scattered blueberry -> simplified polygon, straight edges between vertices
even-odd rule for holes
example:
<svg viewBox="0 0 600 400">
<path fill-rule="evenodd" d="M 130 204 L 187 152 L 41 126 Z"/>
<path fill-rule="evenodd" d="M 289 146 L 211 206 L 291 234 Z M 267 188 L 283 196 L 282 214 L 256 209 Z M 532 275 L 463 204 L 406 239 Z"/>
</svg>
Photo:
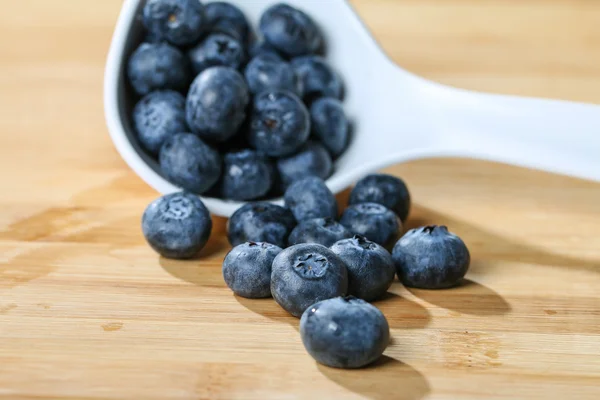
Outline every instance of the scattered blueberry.
<svg viewBox="0 0 600 400">
<path fill-rule="evenodd" d="M 142 230 L 145 237 L 152 248 L 164 257 L 178 259 L 190 258 L 197 254 L 205 245 L 210 235 L 212 228 L 212 221 L 207 209 L 198 197 L 189 193 L 182 192 L 170 194 L 159 198 L 147 207 L 142 218 Z"/>
<path fill-rule="evenodd" d="M 284 196 L 285 204 L 293 213 L 297 221 L 318 218 L 329 218 L 336 219 L 338 215 L 338 208 L 336 198 L 321 178 L 314 176 L 310 176 L 293 182 L 287 189 Z"/>
<path fill-rule="evenodd" d="M 275 157 L 290 155 L 299 149 L 306 141 L 310 133 L 310 120 L 308 111 L 300 99 L 292 93 L 287 91 L 266 91 L 255 96 L 249 135 L 249 140 L 252 146 L 270 156 Z"/>
<path fill-rule="evenodd" d="M 343 239 L 352 237 L 354 235 L 349 230 L 338 222 L 331 218 L 316 218 L 314 219 L 304 220 L 297 225 L 291 233 L 288 239 L 288 243 L 290 246 L 303 243 L 314 243 L 329 247 L 335 243 Z"/>
<path fill-rule="evenodd" d="M 298 82 L 295 73 L 289 64 L 273 53 L 263 53 L 253 58 L 248 64 L 245 70 L 245 75 L 250 92 L 254 94 L 258 94 L 264 91 L 287 90 L 295 93 L 299 92 Z"/>
<path fill-rule="evenodd" d="M 162 145 L 166 139 L 178 133 L 186 132 L 188 130 L 185 118 L 185 98 L 177 92 L 173 91 L 157 91 L 149 94 L 142 98 L 135 106 L 133 112 L 133 116 L 134 126 L 140 142 L 145 149 L 153 155 L 157 155 Z"/>
<path fill-rule="evenodd" d="M 393 282 L 396 272 L 392 257 L 388 251 L 383 247 L 361 236 L 357 235 L 352 238 L 339 241 L 331 246 L 331 250 L 341 258 L 345 263 L 348 269 L 349 285 L 348 293 L 366 301 L 373 301 L 385 294 Z"/>
<path fill-rule="evenodd" d="M 159 156 L 160 166 L 167 179 L 174 184 L 179 186 L 186 190 L 199 194 L 203 194 L 213 186 L 218 180 L 222 171 L 221 158 L 218 152 L 195 135 L 190 133 L 179 133 L 169 138 L 162 146 Z"/>
<path fill-rule="evenodd" d="M 212 32 L 224 33 L 234 38 L 243 43 L 247 41 L 250 30 L 248 22 L 245 16 L 239 8 L 229 3 L 220 1 L 207 3 L 205 7 L 206 21 L 209 30 Z"/>
<path fill-rule="evenodd" d="M 142 17 L 145 27 L 154 35 L 164 39 L 177 46 L 183 46 L 191 44 L 200 38 L 206 25 L 205 20 L 204 7 L 199 0 L 148 0 L 143 8 Z"/>
<path fill-rule="evenodd" d="M 300 317 L 307 308 L 320 301 L 346 294 L 348 283 L 346 267 L 340 258 L 327 248 L 318 244 L 299 244 L 283 250 L 275 259 L 272 266 L 271 287 L 271 293 L 278 304 L 292 315 Z"/>
<path fill-rule="evenodd" d="M 282 185 L 286 188 L 295 181 L 311 176 L 315 176 L 325 180 L 331 175 L 332 169 L 332 162 L 331 157 L 325 148 L 320 143 L 313 141 L 308 141 L 305 145 L 301 147 L 297 153 L 287 157 L 278 159 L 277 166 Z"/>
<path fill-rule="evenodd" d="M 191 85 L 186 102 L 186 116 L 189 127 L 202 138 L 210 141 L 223 142 L 235 135 L 245 119 L 245 109 L 249 101 L 249 95 L 247 86 L 242 76 L 234 69 L 227 67 L 220 66 L 208 68 L 198 75 Z"/>
<path fill-rule="evenodd" d="M 337 74 L 325 61 L 321 56 L 306 56 L 292 59 L 292 65 L 301 83 L 303 90 L 303 96 L 307 101 L 311 101 L 320 97 L 329 97 L 341 99 L 343 94 L 343 87 L 342 82 Z"/>
<path fill-rule="evenodd" d="M 274 258 L 283 250 L 279 247 L 268 243 L 247 242 L 234 247 L 226 256 L 223 263 L 222 268 L 224 279 L 227 285 L 236 295 L 247 298 L 262 298 L 271 297 L 271 293 L 270 289 L 272 265 Z"/>
<path fill-rule="evenodd" d="M 142 43 L 134 52 L 129 60 L 127 73 L 131 84 L 136 93 L 142 96 L 156 90 L 173 90 L 181 92 L 185 92 L 191 80 L 191 73 L 188 61 L 184 54 L 176 48 L 164 43 Z"/>
<path fill-rule="evenodd" d="M 448 231 L 447 227 L 433 225 L 409 230 L 394 246 L 392 255 L 399 278 L 405 286 L 427 289 L 439 289 L 451 287 L 457 285 L 466 274 L 470 264 L 470 254 L 464 242 L 456 235 Z"/>
<path fill-rule="evenodd" d="M 231 245 L 235 246 L 245 242 L 267 242 L 278 246 L 282 248 L 286 247 L 288 237 L 290 233 L 295 226 L 296 222 L 292 213 L 288 209 L 270 203 L 262 202 L 257 202 L 253 203 L 248 203 L 238 209 L 230 218 L 228 222 L 227 229 L 228 238 Z"/>
<path fill-rule="evenodd" d="M 350 230 L 356 234 L 363 236 L 372 241 L 385 247 L 396 238 L 401 229 L 401 223 L 395 213 L 380 204 L 374 203 L 362 203 L 349 206 L 344 212 L 341 218 L 340 222 Z"/>
<path fill-rule="evenodd" d="M 390 175 L 382 174 L 372 174 L 365 177 L 358 182 L 353 189 L 350 196 L 349 204 L 356 204 L 370 202 L 381 204 L 395 212 L 404 223 L 409 215 L 411 203 L 410 195 L 407 187 L 401 179 Z"/>
<path fill-rule="evenodd" d="M 210 67 L 217 66 L 225 66 L 237 69 L 245 62 L 245 52 L 241 43 L 237 40 L 225 34 L 215 33 L 208 36 L 202 41 L 188 52 L 188 55 L 195 74 L 198 74 Z"/>
<path fill-rule="evenodd" d="M 300 332 L 303 344 L 310 355 L 319 363 L 336 368 L 361 368 L 377 360 L 383 353 L 390 341 L 389 325 L 385 317 L 380 310 L 363 300 L 351 297 L 339 297 L 319 302 L 306 309 L 300 321 Z"/>
<path fill-rule="evenodd" d="M 320 140 L 334 158 L 338 157 L 345 149 L 347 145 L 349 137 L 349 124 L 341 102 L 335 98 L 321 98 L 312 103 L 310 110 L 312 131 L 314 136 Z"/>
<path fill-rule="evenodd" d="M 311 18 L 303 12 L 288 5 L 280 3 L 273 6 L 266 10 L 262 16 L 259 24 L 261 32 L 268 43 L 284 54 L 291 56 L 297 56 L 311 54 L 317 52 L 321 46 L 323 39 L 319 29 Z"/>
<path fill-rule="evenodd" d="M 261 197 L 267 194 L 271 187 L 273 180 L 273 166 L 266 157 L 253 150 L 246 149 L 239 151 L 225 154 L 222 182 L 221 181 L 223 198 L 241 201 L 253 200 Z"/>
</svg>

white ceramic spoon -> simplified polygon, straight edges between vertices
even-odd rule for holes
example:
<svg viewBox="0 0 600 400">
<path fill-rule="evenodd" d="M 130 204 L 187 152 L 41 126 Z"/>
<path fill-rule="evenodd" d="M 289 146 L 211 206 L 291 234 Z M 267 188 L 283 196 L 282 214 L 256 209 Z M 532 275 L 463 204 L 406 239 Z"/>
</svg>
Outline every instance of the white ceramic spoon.
<svg viewBox="0 0 600 400">
<path fill-rule="evenodd" d="M 366 174 L 396 163 L 422 158 L 441 157 L 465 157 L 495 161 L 588 179 L 600 180 L 600 110 L 599 106 L 562 101 L 535 99 L 480 93 L 445 86 L 416 76 L 395 65 L 383 52 L 346 0 L 285 0 L 290 4 L 307 12 L 321 28 L 327 41 L 327 59 L 340 74 L 345 82 L 345 108 L 354 125 L 353 139 L 346 153 L 337 161 L 334 173 L 326 183 L 333 192 L 338 193 Z M 134 133 L 127 118 L 132 106 L 126 94 L 123 70 L 128 56 L 141 39 L 142 27 L 137 15 L 144 2 L 140 0 L 126 0 L 117 24 L 107 61 L 105 80 L 105 109 L 108 126 L 116 147 L 129 166 L 146 182 L 162 194 L 180 190 L 159 175 L 156 163 L 144 154 L 133 139 Z M 244 11 L 255 28 L 263 11 L 277 0 L 229 0 Z M 212 213 L 222 216 L 230 216 L 243 203 L 209 198 L 202 198 Z"/>
</svg>

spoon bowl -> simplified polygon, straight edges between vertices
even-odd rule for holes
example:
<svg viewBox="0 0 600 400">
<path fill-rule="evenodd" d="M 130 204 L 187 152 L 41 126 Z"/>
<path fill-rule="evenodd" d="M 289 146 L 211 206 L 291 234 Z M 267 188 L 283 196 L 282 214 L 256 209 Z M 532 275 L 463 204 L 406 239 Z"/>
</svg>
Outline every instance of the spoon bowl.
<svg viewBox="0 0 600 400">
<path fill-rule="evenodd" d="M 287 3 L 304 11 L 320 26 L 327 44 L 326 59 L 341 76 L 345 86 L 344 108 L 352 123 L 352 136 L 348 149 L 335 163 L 334 171 L 326 184 L 336 194 L 365 175 L 390 165 L 416 159 L 436 157 L 466 157 L 500 162 L 588 179 L 600 180 L 600 108 L 595 105 L 481 93 L 451 87 L 427 80 L 398 67 L 382 50 L 346 0 L 286 0 Z M 163 195 L 182 190 L 164 178 L 156 161 L 145 153 L 138 142 L 130 120 L 134 97 L 126 83 L 125 72 L 128 57 L 143 38 L 143 27 L 138 16 L 144 0 L 126 0 L 118 20 L 109 52 L 105 71 L 104 94 L 105 113 L 111 137 L 118 151 L 130 167 L 147 183 Z M 229 0 L 244 12 L 252 25 L 256 27 L 261 14 L 278 0 Z M 211 213 L 221 216 L 228 216 L 245 203 L 201 196 Z M 268 200 L 282 205 L 282 198 Z"/>
</svg>

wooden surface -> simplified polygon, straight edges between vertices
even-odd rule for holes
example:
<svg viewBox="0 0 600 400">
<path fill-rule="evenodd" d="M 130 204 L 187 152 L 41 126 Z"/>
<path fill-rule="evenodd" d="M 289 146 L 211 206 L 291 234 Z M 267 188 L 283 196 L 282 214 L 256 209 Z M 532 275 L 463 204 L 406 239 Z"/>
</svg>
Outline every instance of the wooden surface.
<svg viewBox="0 0 600 400">
<path fill-rule="evenodd" d="M 363 371 L 341 371 L 319 366 L 305 353 L 298 334 L 298 322 L 269 300 L 253 301 L 235 298 L 223 283 L 219 266 L 228 246 L 223 235 L 223 220 L 216 221 L 216 230 L 200 261 L 177 262 L 160 259 L 144 244 L 139 225 L 141 212 L 156 195 L 129 170 L 112 147 L 104 124 L 101 98 L 103 63 L 121 1 L 43 0 L 1 1 L 0 26 L 0 240 L 0 397 L 8 399 L 244 399 L 483 399 L 600 399 L 600 185 L 506 166 L 463 160 L 420 161 L 389 169 L 407 180 L 416 203 L 409 224 L 444 223 L 466 240 L 474 257 L 467 286 L 440 292 L 407 290 L 395 283 L 388 298 L 375 304 L 389 317 L 394 341 L 379 364 Z M 600 2 L 580 0 L 353 0 L 356 7 L 390 54 L 403 66 L 426 77 L 466 88 L 595 102 L 600 104 Z"/>
</svg>

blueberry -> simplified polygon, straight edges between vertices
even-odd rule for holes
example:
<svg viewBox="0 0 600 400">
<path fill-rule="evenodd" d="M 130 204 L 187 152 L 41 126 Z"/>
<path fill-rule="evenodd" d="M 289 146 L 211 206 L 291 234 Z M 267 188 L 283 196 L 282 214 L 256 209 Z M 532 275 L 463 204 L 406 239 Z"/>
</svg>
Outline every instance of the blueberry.
<svg viewBox="0 0 600 400">
<path fill-rule="evenodd" d="M 182 192 L 171 194 L 158 198 L 147 207 L 142 218 L 142 230 L 145 237 L 152 248 L 164 257 L 178 259 L 184 259 L 193 257 L 204 247 L 209 238 L 212 228 L 212 221 L 207 209 L 198 197 L 189 193 Z"/>
<path fill-rule="evenodd" d="M 470 263 L 470 254 L 464 242 L 456 235 L 448 231 L 447 227 L 432 225 L 410 230 L 394 246 L 392 255 L 399 278 L 405 286 L 427 289 L 440 289 L 455 286 L 467 273 Z"/>
<path fill-rule="evenodd" d="M 243 43 L 247 41 L 250 30 L 248 22 L 245 16 L 240 9 L 233 5 L 226 2 L 218 1 L 209 3 L 205 6 L 206 22 L 210 31 L 226 34 L 234 38 Z"/>
<path fill-rule="evenodd" d="M 154 35 L 164 39 L 175 45 L 180 46 L 188 45 L 198 40 L 202 34 L 206 24 L 205 20 L 204 7 L 199 0 L 148 0 L 143 8 L 142 17 L 145 27 Z"/>
<path fill-rule="evenodd" d="M 185 98 L 177 92 L 171 91 L 156 91 L 147 95 L 138 102 L 134 108 L 133 113 L 133 122 L 140 142 L 144 148 L 154 155 L 158 154 L 160 148 L 166 139 L 178 133 L 186 132 L 188 130 L 185 118 Z"/>
<path fill-rule="evenodd" d="M 137 94 L 144 95 L 156 90 L 165 90 L 169 89 L 181 92 L 185 92 L 191 80 L 191 73 L 188 61 L 183 53 L 176 48 L 164 43 L 142 43 L 134 52 L 129 59 L 127 72 L 130 83 Z"/>
<path fill-rule="evenodd" d="M 189 127 L 202 138 L 210 141 L 223 142 L 235 135 L 245 119 L 245 110 L 249 100 L 248 88 L 242 76 L 234 69 L 227 67 L 219 66 L 209 68 L 198 75 L 191 85 L 186 102 L 186 116 Z"/>
<path fill-rule="evenodd" d="M 317 218 L 313 219 L 305 220 L 298 224 L 291 233 L 288 239 L 288 243 L 290 246 L 303 243 L 314 243 L 329 247 L 340 240 L 351 237 L 353 236 L 352 232 L 338 222 L 331 218 Z"/>
<path fill-rule="evenodd" d="M 303 12 L 288 5 L 279 3 L 266 10 L 260 19 L 259 28 L 265 39 L 268 43 L 284 54 L 291 56 L 297 56 L 315 53 L 321 47 L 323 40 L 321 33 L 312 19 Z"/>
<path fill-rule="evenodd" d="M 257 95 L 254 100 L 249 136 L 249 140 L 252 146 L 270 156 L 275 157 L 290 155 L 299 149 L 306 141 L 310 133 L 310 120 L 308 111 L 300 99 L 290 91 L 265 91 Z"/>
<path fill-rule="evenodd" d="M 295 73 L 289 64 L 276 55 L 271 53 L 263 53 L 253 58 L 246 67 L 245 72 L 245 76 L 251 93 L 258 94 L 264 91 L 283 90 L 287 90 L 295 93 L 299 92 L 298 82 Z"/>
<path fill-rule="evenodd" d="M 347 266 L 349 279 L 349 294 L 367 301 L 373 301 L 385 294 L 391 285 L 394 279 L 396 271 L 392 257 L 388 251 L 383 247 L 359 235 L 356 235 L 352 238 L 346 239 L 339 241 L 331 246 L 331 250 L 341 258 Z"/>
<path fill-rule="evenodd" d="M 231 245 L 235 246 L 249 241 L 270 243 L 283 248 L 286 247 L 288 237 L 296 223 L 292 213 L 288 209 L 269 203 L 263 202 L 247 203 L 238 209 L 230 218 L 228 222 L 227 229 L 228 238 Z"/>
<path fill-rule="evenodd" d="M 311 176 L 315 176 L 325 180 L 331 175 L 332 169 L 332 162 L 331 157 L 325 148 L 319 142 L 309 141 L 296 153 L 288 157 L 278 159 L 277 166 L 282 185 L 286 188 L 295 181 Z"/>
<path fill-rule="evenodd" d="M 198 74 L 210 67 L 217 66 L 225 66 L 237 69 L 245 62 L 245 51 L 241 43 L 237 40 L 225 34 L 216 33 L 208 36 L 196 46 L 189 50 L 188 55 L 195 74 Z"/>
<path fill-rule="evenodd" d="M 347 294 L 348 280 L 346 267 L 340 258 L 326 247 L 318 244 L 300 244 L 288 248 L 281 252 L 275 259 L 272 266 L 271 287 L 271 293 L 278 304 L 292 315 L 300 317 L 307 308 L 320 301 Z"/>
<path fill-rule="evenodd" d="M 266 157 L 252 150 L 243 150 L 226 154 L 224 158 L 224 167 L 222 181 L 222 193 L 225 198 L 234 200 L 243 201 L 252 200 L 266 195 L 270 189 L 273 181 L 273 167 Z"/>
<path fill-rule="evenodd" d="M 297 221 L 318 218 L 329 218 L 336 219 L 338 215 L 337 201 L 333 194 L 321 178 L 314 176 L 310 176 L 293 182 L 287 189 L 284 196 L 285 204 L 293 213 Z"/>
<path fill-rule="evenodd" d="M 411 198 L 407 187 L 403 181 L 396 177 L 384 174 L 371 174 L 360 180 L 353 189 L 350 196 L 349 204 L 356 204 L 368 202 L 381 204 L 395 212 L 404 223 L 409 215 L 411 203 Z"/>
<path fill-rule="evenodd" d="M 163 145 L 160 151 L 159 157 L 160 165 L 162 171 L 168 180 L 186 190 L 199 194 L 203 194 L 213 186 L 218 180 L 222 171 L 221 158 L 218 152 L 195 135 L 190 133 L 179 133 L 168 139 Z"/>
<path fill-rule="evenodd" d="M 395 213 L 380 204 L 374 203 L 362 203 L 349 206 L 344 212 L 341 218 L 340 222 L 350 230 L 356 234 L 363 236 L 372 241 L 385 247 L 396 238 L 401 229 L 401 223 Z"/>
<path fill-rule="evenodd" d="M 303 344 L 310 355 L 319 363 L 336 368 L 361 368 L 377 360 L 382 354 L 390 342 L 389 324 L 381 311 L 367 302 L 350 296 L 344 298 L 340 297 L 322 301 L 306 309 L 300 321 L 300 332 Z"/>
<path fill-rule="evenodd" d="M 292 59 L 292 65 L 300 81 L 303 88 L 303 96 L 308 102 L 320 97 L 329 97 L 341 99 L 343 94 L 343 87 L 341 79 L 338 75 L 325 61 L 321 56 L 306 56 Z"/>
<path fill-rule="evenodd" d="M 332 98 L 321 98 L 313 102 L 310 109 L 312 132 L 315 137 L 320 140 L 334 158 L 338 157 L 345 149 L 348 143 L 349 131 L 349 123 L 343 108 L 342 104 L 339 100 Z"/>
<path fill-rule="evenodd" d="M 270 54 L 282 58 L 282 54 L 276 49 L 267 42 L 263 40 L 264 41 L 257 41 L 252 44 L 249 49 L 249 56 L 252 58 L 256 57 L 262 54 Z"/>
<path fill-rule="evenodd" d="M 271 297 L 271 293 L 270 289 L 272 265 L 274 259 L 282 250 L 281 248 L 272 244 L 266 243 L 247 242 L 234 247 L 225 257 L 222 268 L 224 279 L 227 285 L 236 295 L 247 298 L 262 298 Z"/>
</svg>

